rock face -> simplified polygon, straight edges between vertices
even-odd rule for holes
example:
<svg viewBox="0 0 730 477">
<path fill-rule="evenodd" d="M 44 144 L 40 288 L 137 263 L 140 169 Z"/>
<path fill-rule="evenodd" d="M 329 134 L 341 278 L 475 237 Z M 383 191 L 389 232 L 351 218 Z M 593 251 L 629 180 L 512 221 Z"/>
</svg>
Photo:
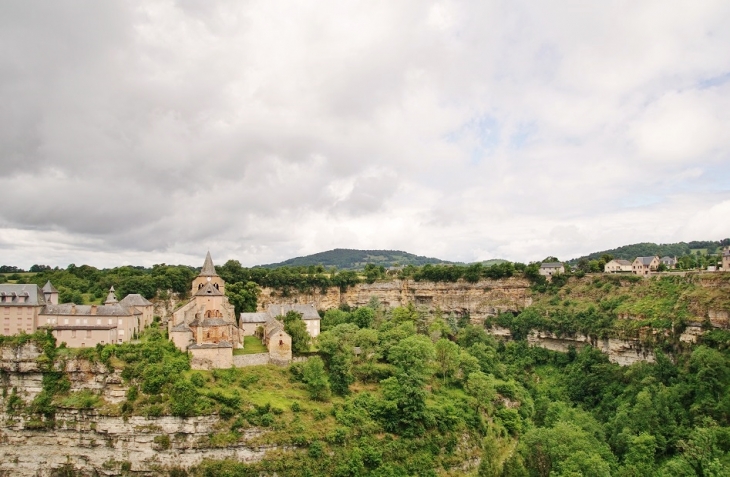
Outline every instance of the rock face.
<svg viewBox="0 0 730 477">
<path fill-rule="evenodd" d="M 125 470 L 130 470 L 137 475 L 166 475 L 165 469 L 180 468 L 185 469 L 197 464 L 205 458 L 217 459 L 232 458 L 243 462 L 259 460 L 268 449 L 246 445 L 246 441 L 259 435 L 261 431 L 255 429 L 245 430 L 242 442 L 218 448 L 210 446 L 208 436 L 216 431 L 217 416 L 206 416 L 190 418 L 161 417 L 157 418 L 131 417 L 126 420 L 121 417 L 99 416 L 95 411 L 64 410 L 56 413 L 56 428 L 49 430 L 34 430 L 22 419 L 0 414 L 3 425 L 0 431 L 0 475 L 39 477 L 51 476 L 60 469 L 68 468 L 80 473 L 75 475 L 123 475 Z"/>
<path fill-rule="evenodd" d="M 591 345 L 608 355 L 609 360 L 622 366 L 627 366 L 640 361 L 651 362 L 655 362 L 655 356 L 652 350 L 646 348 L 637 340 L 626 340 L 611 338 L 594 340 L 587 336 L 580 334 L 573 337 L 558 337 L 550 333 L 533 331 L 528 337 L 528 342 L 532 345 L 555 351 L 564 352 L 568 352 L 571 346 L 577 349 L 587 345 Z"/>
<path fill-rule="evenodd" d="M 286 296 L 270 288 L 263 288 L 257 304 L 261 312 L 271 303 L 313 303 L 317 309 L 323 310 L 339 307 L 342 303 L 356 308 L 367 304 L 373 296 L 384 306 L 390 308 L 407 305 L 411 303 L 432 312 L 438 310 L 446 314 L 451 313 L 458 315 L 468 314 L 476 322 L 481 322 L 484 318 L 495 315 L 503 311 L 520 311 L 531 304 L 529 293 L 529 282 L 521 277 L 497 280 L 483 280 L 473 284 L 465 282 L 450 283 L 418 282 L 411 280 L 397 280 L 377 282 L 371 284 L 363 283 L 350 287 L 345 292 L 336 287 L 327 288 L 323 292 L 305 293 L 292 293 Z"/>
<path fill-rule="evenodd" d="M 215 447 L 208 436 L 215 433 L 219 419 L 216 415 L 190 418 L 163 417 L 153 418 L 100 415 L 96 410 L 58 409 L 52 423 L 33 420 L 23 415 L 11 415 L 6 412 L 9 397 L 14 393 L 28 404 L 42 391 L 43 372 L 41 364 L 45 357 L 33 342 L 19 346 L 0 346 L 0 385 L 3 389 L 0 404 L 0 476 L 51 476 L 61 469 L 73 470 L 76 475 L 122 475 L 124 471 L 132 470 L 137 475 L 158 475 L 167 468 L 186 468 L 195 465 L 205 458 L 219 459 L 232 458 L 242 461 L 260 460 L 267 448 L 248 445 L 247 441 L 261 434 L 261 430 L 251 429 L 245 432 L 242 441 L 223 447 Z M 71 383 L 71 391 L 92 390 L 110 403 L 118 403 L 124 400 L 127 389 L 118 370 L 111 370 L 102 364 L 83 360 L 58 358 L 55 370 L 63 370 Z"/>
</svg>

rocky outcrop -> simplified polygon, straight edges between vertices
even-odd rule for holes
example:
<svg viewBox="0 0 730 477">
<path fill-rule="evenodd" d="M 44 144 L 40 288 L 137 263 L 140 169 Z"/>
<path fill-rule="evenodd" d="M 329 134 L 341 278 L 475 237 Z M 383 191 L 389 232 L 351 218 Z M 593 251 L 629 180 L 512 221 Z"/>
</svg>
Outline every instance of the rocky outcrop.
<svg viewBox="0 0 730 477">
<path fill-rule="evenodd" d="M 363 283 L 350 287 L 343 291 L 336 287 L 331 287 L 321 291 L 302 293 L 291 293 L 285 296 L 279 291 L 268 288 L 263 289 L 258 301 L 259 310 L 263 311 L 270 303 L 313 303 L 317 309 L 324 310 L 338 307 L 343 304 L 353 307 L 365 306 L 374 296 L 386 309 L 413 304 L 430 312 L 438 310 L 445 314 L 468 315 L 476 322 L 504 311 L 520 311 L 531 304 L 529 293 L 529 282 L 521 277 L 497 280 L 483 280 L 476 283 L 460 282 L 453 283 L 441 282 L 437 283 L 409 280 L 378 281 L 371 284 Z"/>
<path fill-rule="evenodd" d="M 163 417 L 154 418 L 134 417 L 129 418 L 102 416 L 92 410 L 69 410 L 59 410 L 56 414 L 55 428 L 47 430 L 35 430 L 33 423 L 16 417 L 0 414 L 3 424 L 0 433 L 0 475 L 39 477 L 51 476 L 60 469 L 72 469 L 80 475 L 123 475 L 125 471 L 132 471 L 136 475 L 167 475 L 165 470 L 175 468 L 186 469 L 199 463 L 205 458 L 216 459 L 230 458 L 245 462 L 259 460 L 269 448 L 262 446 L 248 445 L 248 441 L 260 435 L 262 431 L 255 429 L 244 430 L 240 442 L 217 448 L 211 444 L 210 436 L 216 432 L 217 416 L 205 416 L 189 418 Z"/>
</svg>

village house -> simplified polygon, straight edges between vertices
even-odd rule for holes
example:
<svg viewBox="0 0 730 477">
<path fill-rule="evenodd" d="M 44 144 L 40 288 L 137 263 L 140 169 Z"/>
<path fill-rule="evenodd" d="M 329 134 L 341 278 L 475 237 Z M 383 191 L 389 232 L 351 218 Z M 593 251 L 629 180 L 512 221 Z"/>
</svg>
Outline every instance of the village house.
<svg viewBox="0 0 730 477">
<path fill-rule="evenodd" d="M 725 247 L 723 248 L 722 255 L 722 267 L 723 271 L 730 271 L 730 247 Z"/>
<path fill-rule="evenodd" d="M 58 343 L 65 342 L 68 347 L 93 347 L 97 344 L 108 344 L 128 342 L 135 338 L 140 331 L 140 323 L 143 313 L 135 308 L 126 306 L 117 301 L 113 287 L 112 286 L 103 305 L 50 304 L 46 304 L 38 314 L 38 327 L 51 330 Z"/>
<path fill-rule="evenodd" d="M 678 261 L 676 257 L 672 257 L 667 256 L 660 258 L 660 263 L 666 266 L 668 270 L 669 269 L 673 269 L 676 268 Z"/>
<path fill-rule="evenodd" d="M 632 270 L 634 274 L 641 275 L 648 275 L 652 272 L 654 272 L 658 269 L 660 262 L 659 256 L 647 257 L 637 257 L 634 261 L 632 265 Z"/>
<path fill-rule="evenodd" d="M 315 304 L 269 304 L 265 312 L 245 313 L 240 313 L 240 324 L 242 332 L 245 336 L 250 336 L 256 333 L 257 328 L 262 327 L 268 320 L 281 316 L 285 316 L 288 312 L 293 311 L 300 314 L 309 334 L 312 338 L 317 337 L 320 333 L 321 318 L 314 305 Z"/>
<path fill-rule="evenodd" d="M 604 267 L 604 273 L 631 273 L 633 269 L 632 268 L 632 262 L 627 260 L 619 259 L 615 259 L 608 262 Z"/>
<path fill-rule="evenodd" d="M 141 331 L 152 324 L 154 317 L 154 307 L 152 303 L 139 294 L 129 294 L 118 302 L 119 304 L 128 308 L 133 308 L 140 312 L 141 312 L 139 327 Z"/>
<path fill-rule="evenodd" d="M 539 274 L 543 276 L 547 276 L 549 277 L 554 275 L 559 274 L 565 273 L 565 269 L 563 264 L 559 262 L 548 262 L 546 263 L 542 263 L 539 270 Z"/>
<path fill-rule="evenodd" d="M 174 312 L 172 318 L 168 323 L 169 337 L 181 351 L 190 351 L 192 357 L 191 367 L 198 369 L 226 368 L 232 366 L 233 349 L 243 348 L 243 335 L 236 323 L 234 307 L 230 304 L 224 293 L 225 282 L 216 271 L 208 251 L 200 274 L 193 280 L 191 292 L 192 297 L 189 302 Z"/>
<path fill-rule="evenodd" d="M 46 299 L 43 290 L 35 284 L 0 284 L 0 303 L 2 326 L 0 329 L 1 335 L 14 335 L 23 332 L 30 334 L 36 331 L 38 315 L 46 303 Z"/>
</svg>

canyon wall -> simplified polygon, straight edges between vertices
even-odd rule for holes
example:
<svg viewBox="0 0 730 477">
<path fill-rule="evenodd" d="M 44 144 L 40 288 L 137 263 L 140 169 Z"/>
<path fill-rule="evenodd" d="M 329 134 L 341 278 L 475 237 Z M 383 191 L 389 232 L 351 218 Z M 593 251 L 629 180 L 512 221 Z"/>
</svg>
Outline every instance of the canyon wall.
<svg viewBox="0 0 730 477">
<path fill-rule="evenodd" d="M 520 311 L 532 303 L 529 289 L 530 283 L 521 277 L 497 280 L 483 280 L 476 283 L 459 282 L 455 283 L 439 283 L 409 280 L 378 281 L 371 284 L 363 283 L 350 287 L 344 291 L 334 286 L 325 290 L 305 293 L 293 292 L 284 297 L 280 291 L 264 287 L 258 301 L 258 307 L 261 312 L 271 303 L 313 303 L 317 309 L 324 310 L 338 307 L 343 304 L 353 307 L 366 306 L 373 296 L 386 308 L 405 306 L 411 303 L 430 312 L 438 310 L 446 314 L 453 313 L 457 315 L 469 314 L 476 323 L 504 311 Z"/>
</svg>

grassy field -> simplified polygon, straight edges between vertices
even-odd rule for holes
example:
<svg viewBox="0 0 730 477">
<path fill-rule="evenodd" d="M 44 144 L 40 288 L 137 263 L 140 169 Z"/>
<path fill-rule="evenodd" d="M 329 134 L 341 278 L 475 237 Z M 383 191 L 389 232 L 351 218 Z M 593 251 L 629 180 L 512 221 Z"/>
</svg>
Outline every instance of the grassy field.
<svg viewBox="0 0 730 477">
<path fill-rule="evenodd" d="M 249 354 L 267 353 L 268 351 L 266 348 L 258 338 L 254 336 L 244 336 L 244 348 L 234 350 L 234 355 Z"/>
</svg>

